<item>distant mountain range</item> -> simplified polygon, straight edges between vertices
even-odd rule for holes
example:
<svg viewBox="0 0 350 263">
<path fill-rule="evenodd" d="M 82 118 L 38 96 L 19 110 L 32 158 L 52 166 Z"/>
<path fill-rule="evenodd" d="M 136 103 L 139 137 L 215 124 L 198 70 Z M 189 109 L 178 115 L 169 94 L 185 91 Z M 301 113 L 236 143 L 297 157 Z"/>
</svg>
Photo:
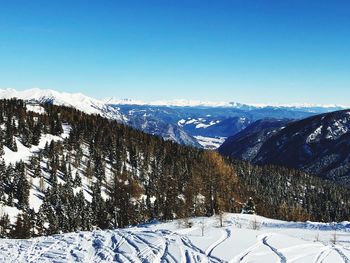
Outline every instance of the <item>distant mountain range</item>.
<svg viewBox="0 0 350 263">
<path fill-rule="evenodd" d="M 333 104 L 324 105 L 320 104 L 309 104 L 305 103 L 293 104 L 257 104 L 251 103 L 247 104 L 235 102 L 210 101 L 190 100 L 181 99 L 171 100 L 159 100 L 148 102 L 140 100 L 126 99 L 118 99 L 111 97 L 113 98 L 107 98 L 103 100 L 106 104 L 127 105 L 158 106 L 181 107 L 212 107 L 235 108 L 247 110 L 250 109 L 273 107 L 274 108 L 287 108 L 291 110 L 294 109 L 296 110 L 301 109 L 308 111 L 315 112 L 319 111 L 323 112 L 325 108 L 329 108 L 331 111 L 335 109 L 346 108 L 346 106 Z"/>
<path fill-rule="evenodd" d="M 70 106 L 89 114 L 98 114 L 107 118 L 114 119 L 122 123 L 126 124 L 150 134 L 160 136 L 167 140 L 172 140 L 179 143 L 199 147 L 216 149 L 224 142 L 226 138 L 234 135 L 240 132 L 255 121 L 267 118 L 288 119 L 301 119 L 325 112 L 330 112 L 343 109 L 343 106 L 331 105 L 277 105 L 273 106 L 263 105 L 251 105 L 232 102 L 208 102 L 181 100 L 169 101 L 158 101 L 147 103 L 142 101 L 110 99 L 100 100 L 89 97 L 79 93 L 74 94 L 70 93 L 59 92 L 52 90 L 31 89 L 24 91 L 18 91 L 11 89 L 0 90 L 0 98 L 11 98 L 15 97 L 30 102 L 47 102 L 59 105 Z"/>
<path fill-rule="evenodd" d="M 274 120 L 264 120 L 256 122 L 249 126 L 243 131 L 227 139 L 226 142 L 218 149 L 222 154 L 241 159 L 248 160 L 256 164 L 272 164 L 299 169 L 311 174 L 342 183 L 349 184 L 350 180 L 350 109 L 314 116 L 298 121 Z"/>
</svg>

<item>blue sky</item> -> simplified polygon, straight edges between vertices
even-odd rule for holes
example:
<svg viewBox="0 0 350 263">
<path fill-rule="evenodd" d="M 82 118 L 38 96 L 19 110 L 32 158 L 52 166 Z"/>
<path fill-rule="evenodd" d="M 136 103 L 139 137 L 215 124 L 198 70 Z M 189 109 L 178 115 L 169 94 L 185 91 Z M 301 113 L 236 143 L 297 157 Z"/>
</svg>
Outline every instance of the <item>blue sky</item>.
<svg viewBox="0 0 350 263">
<path fill-rule="evenodd" d="M 81 92 L 98 98 L 107 97 L 130 98 L 148 100 L 181 98 L 220 101 L 233 101 L 259 103 L 333 103 L 350 105 L 350 1 L 260 0 L 157 0 L 102 0 L 98 1 L 60 0 L 2 0 L 0 7 L 0 87 L 22 89 L 37 87 L 55 89 L 60 91 Z"/>
</svg>

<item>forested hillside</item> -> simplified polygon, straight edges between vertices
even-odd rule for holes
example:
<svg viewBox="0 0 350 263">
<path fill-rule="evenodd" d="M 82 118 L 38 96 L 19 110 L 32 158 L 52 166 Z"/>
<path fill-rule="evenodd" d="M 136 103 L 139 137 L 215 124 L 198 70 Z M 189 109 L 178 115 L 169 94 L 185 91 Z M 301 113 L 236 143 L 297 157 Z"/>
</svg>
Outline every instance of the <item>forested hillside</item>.
<svg viewBox="0 0 350 263">
<path fill-rule="evenodd" d="M 257 206 L 257 213 L 268 217 L 277 218 L 285 220 L 302 221 L 308 220 L 326 222 L 350 220 L 350 196 L 349 189 L 332 182 L 326 181 L 317 177 L 307 174 L 301 171 L 277 166 L 269 165 L 260 166 L 239 160 L 230 160 L 234 166 L 240 182 L 237 191 L 238 196 L 253 196 Z"/>
<path fill-rule="evenodd" d="M 256 199 L 257 209 L 260 214 L 287 219 L 348 220 L 349 200 L 346 189 L 321 181 L 311 176 L 291 170 L 274 167 L 257 167 L 241 162 L 233 162 L 222 157 L 218 153 L 180 145 L 133 129 L 97 115 L 89 115 L 72 108 L 48 104 L 38 105 L 26 105 L 22 100 L 0 100 L 0 201 L 1 207 L 0 236 L 20 238 L 81 230 L 89 230 L 95 227 L 106 229 L 126 226 L 154 220 L 167 220 L 192 216 L 219 214 L 223 212 L 240 212 L 245 201 L 251 196 Z"/>
</svg>

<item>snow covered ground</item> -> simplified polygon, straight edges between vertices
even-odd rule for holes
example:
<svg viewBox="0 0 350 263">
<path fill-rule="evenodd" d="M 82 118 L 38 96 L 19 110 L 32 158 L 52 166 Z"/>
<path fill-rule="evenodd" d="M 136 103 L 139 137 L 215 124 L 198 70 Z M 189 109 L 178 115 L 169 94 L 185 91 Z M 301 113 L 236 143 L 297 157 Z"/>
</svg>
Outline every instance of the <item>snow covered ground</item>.
<svg viewBox="0 0 350 263">
<path fill-rule="evenodd" d="M 220 137 L 214 138 L 210 137 L 198 136 L 194 136 L 197 140 L 201 146 L 202 146 L 206 149 L 216 149 L 220 147 L 226 139 L 226 137 Z"/>
<path fill-rule="evenodd" d="M 218 219 L 214 217 L 210 218 L 197 218 L 189 220 L 194 225 L 190 228 L 184 227 L 189 222 L 179 221 L 150 224 L 131 228 L 108 231 L 97 230 L 90 232 L 83 232 L 43 237 L 27 240 L 0 240 L 0 262 L 140 262 L 265 262 L 269 263 L 278 262 L 328 263 L 345 262 L 350 262 L 350 223 L 346 222 L 337 224 L 284 222 L 251 215 L 227 214 L 224 219 L 224 226 L 220 228 Z"/>
</svg>

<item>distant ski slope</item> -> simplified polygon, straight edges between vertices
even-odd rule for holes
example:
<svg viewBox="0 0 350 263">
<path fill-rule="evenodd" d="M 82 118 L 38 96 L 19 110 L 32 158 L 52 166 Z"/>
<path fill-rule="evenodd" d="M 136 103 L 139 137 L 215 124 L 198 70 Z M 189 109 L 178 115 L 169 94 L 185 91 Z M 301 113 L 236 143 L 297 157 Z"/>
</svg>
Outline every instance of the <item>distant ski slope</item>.
<svg viewBox="0 0 350 263">
<path fill-rule="evenodd" d="M 109 231 L 98 231 L 74 233 L 49 237 L 41 237 L 29 240 L 0 240 L 0 262 L 156 262 L 267 262 L 296 262 L 311 263 L 322 262 L 326 263 L 349 262 L 350 254 L 350 236 L 348 222 L 341 223 L 336 225 L 319 223 L 298 223 L 278 221 L 252 215 L 228 214 L 225 218 L 225 225 L 221 228 L 217 227 L 218 221 L 215 217 L 209 218 L 197 218 L 189 220 L 193 223 L 193 228 L 185 228 L 180 221 L 158 224 L 152 224 L 132 228 Z M 331 243 L 335 232 L 337 239 L 336 245 Z M 255 221 L 260 228 L 256 230 L 252 229 Z M 204 236 L 202 236 L 202 225 L 204 225 Z M 337 233 L 333 230 L 337 228 Z"/>
</svg>

